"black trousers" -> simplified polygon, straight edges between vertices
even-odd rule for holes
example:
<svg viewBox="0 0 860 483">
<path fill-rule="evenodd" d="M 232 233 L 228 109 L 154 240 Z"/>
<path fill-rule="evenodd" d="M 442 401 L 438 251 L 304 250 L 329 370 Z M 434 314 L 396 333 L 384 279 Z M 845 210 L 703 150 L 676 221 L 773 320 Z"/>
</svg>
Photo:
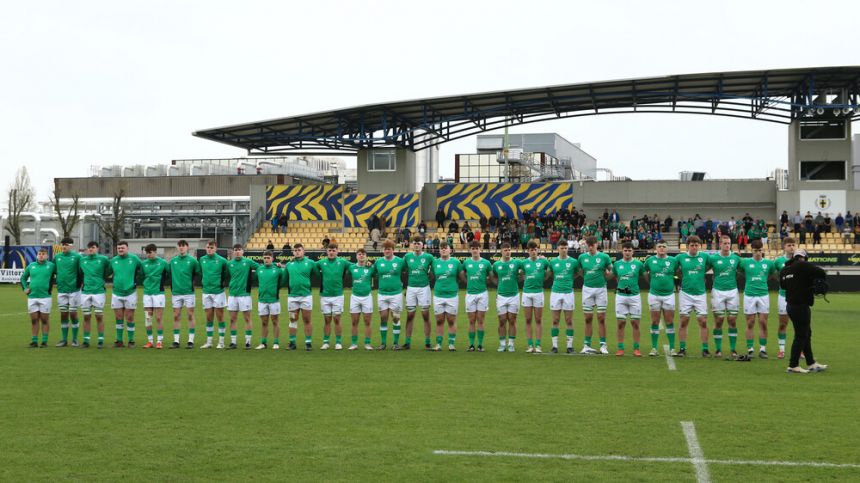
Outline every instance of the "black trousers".
<svg viewBox="0 0 860 483">
<path fill-rule="evenodd" d="M 795 331 L 791 349 L 789 367 L 796 367 L 799 365 L 800 355 L 803 351 L 807 365 L 815 364 L 811 343 L 811 310 L 809 306 L 803 305 L 787 305 L 787 312 Z"/>
</svg>

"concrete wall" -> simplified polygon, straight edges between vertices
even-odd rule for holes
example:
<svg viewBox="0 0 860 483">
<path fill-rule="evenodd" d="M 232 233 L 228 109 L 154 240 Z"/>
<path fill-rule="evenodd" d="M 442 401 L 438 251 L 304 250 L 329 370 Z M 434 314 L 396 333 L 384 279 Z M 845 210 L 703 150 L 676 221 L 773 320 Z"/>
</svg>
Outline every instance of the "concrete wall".
<svg viewBox="0 0 860 483">
<path fill-rule="evenodd" d="M 698 213 L 703 217 L 718 219 L 741 218 L 747 211 L 753 216 L 772 221 L 776 219 L 777 193 L 775 182 L 766 180 L 752 180 L 676 181 L 589 181 L 574 183 L 574 204 L 579 210 L 584 209 L 588 217 L 600 216 L 605 209 L 616 209 L 624 220 L 637 216 L 658 214 L 662 218 L 670 214 L 675 220 L 691 217 Z"/>
<path fill-rule="evenodd" d="M 417 175 L 416 170 L 415 153 L 407 149 L 396 148 L 396 171 L 374 172 L 367 170 L 367 159 L 372 150 L 362 150 L 357 153 L 357 178 L 359 194 L 384 194 L 415 193 L 414 181 Z M 385 148 L 386 151 L 394 148 Z"/>
<path fill-rule="evenodd" d="M 294 182 L 290 176 L 278 175 L 212 175 L 206 176 L 139 177 L 104 178 L 100 177 L 82 178 L 55 178 L 55 186 L 61 190 L 64 197 L 77 193 L 83 198 L 109 198 L 123 189 L 126 197 L 186 197 L 209 196 L 248 196 L 251 186 L 274 184 L 290 184 Z"/>
</svg>

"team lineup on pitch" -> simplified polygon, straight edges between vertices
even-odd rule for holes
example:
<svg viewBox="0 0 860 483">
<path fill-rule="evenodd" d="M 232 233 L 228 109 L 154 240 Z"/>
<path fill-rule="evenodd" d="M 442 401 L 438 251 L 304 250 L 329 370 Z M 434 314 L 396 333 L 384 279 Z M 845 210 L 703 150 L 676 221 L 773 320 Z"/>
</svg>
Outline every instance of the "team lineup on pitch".
<svg viewBox="0 0 860 483">
<path fill-rule="evenodd" d="M 351 325 L 350 350 L 387 350 L 390 327 L 393 351 L 412 349 L 412 336 L 418 312 L 423 320 L 425 350 L 442 351 L 447 328 L 447 350 L 456 351 L 460 285 L 464 285 L 469 352 L 485 351 L 486 317 L 490 301 L 488 282 L 496 286 L 495 309 L 498 316 L 498 352 L 515 352 L 518 312 L 524 312 L 527 353 L 544 353 L 542 335 L 545 282 L 550 282 L 551 353 L 609 354 L 606 324 L 608 297 L 607 280 L 617 279 L 615 305 L 617 356 L 627 355 L 625 337 L 628 320 L 632 330 L 632 356 L 643 356 L 639 324 L 643 314 L 639 278 L 648 280 L 647 308 L 650 315 L 650 356 L 658 356 L 662 346 L 667 357 L 687 356 L 687 331 L 693 316 L 699 329 L 702 357 L 723 357 L 723 326 L 727 326 L 730 359 L 755 356 L 755 332 L 758 328 L 758 358 L 767 358 L 769 301 L 768 283 L 794 254 L 795 242 L 789 238 L 784 243 L 785 255 L 773 260 L 763 258 L 761 244 L 753 247 L 753 257 L 745 259 L 730 251 L 731 240 L 724 236 L 718 253 L 700 253 L 697 237 L 690 237 L 688 251 L 669 257 L 665 243 L 658 244 L 657 253 L 643 262 L 633 259 L 633 245 L 623 244 L 622 258 L 613 263 L 610 256 L 599 251 L 596 239 L 588 239 L 588 250 L 577 257 L 569 256 L 566 243 L 560 243 L 554 259 L 538 254 L 538 246 L 531 242 L 527 259 L 512 258 L 510 245 L 502 245 L 501 260 L 493 263 L 481 257 L 479 243 L 471 244 L 471 257 L 462 262 L 451 256 L 451 248 L 443 244 L 439 258 L 424 252 L 421 239 L 414 240 L 411 252 L 395 257 L 391 241 L 383 244 L 383 256 L 370 264 L 363 249 L 357 252 L 357 264 L 338 257 L 337 245 L 329 245 L 326 256 L 315 262 L 304 256 L 303 246 L 296 245 L 294 258 L 284 265 L 274 263 L 273 253 L 267 251 L 261 264 L 243 256 L 243 246 L 235 245 L 230 261 L 218 254 L 214 241 L 207 245 L 207 254 L 197 259 L 189 255 L 186 241 L 178 242 L 178 255 L 167 261 L 157 256 L 154 244 L 147 247 L 144 260 L 128 253 L 127 243 L 121 242 L 113 260 L 98 254 L 99 244 L 90 242 L 85 256 L 78 255 L 68 239 L 52 263 L 42 251 L 37 263 L 29 265 L 22 278 L 32 325 L 31 347 L 47 347 L 52 285 L 56 280 L 62 339 L 56 346 L 91 347 L 93 318 L 97 325 L 96 348 L 105 346 L 104 313 L 107 280 L 114 284 L 109 306 L 114 310 L 116 335 L 113 347 L 135 347 L 137 287 L 142 285 L 147 341 L 143 348 L 164 348 L 165 286 L 170 284 L 173 314 L 173 339 L 168 348 L 181 348 L 181 313 L 185 310 L 188 330 L 185 348 L 195 348 L 195 279 L 200 279 L 206 322 L 206 341 L 200 348 L 238 349 L 238 315 L 244 323 L 244 349 L 252 349 L 252 278 L 255 274 L 258 287 L 257 314 L 263 326 L 256 349 L 280 349 L 281 288 L 287 288 L 288 340 L 285 349 L 297 349 L 299 323 L 303 325 L 305 350 L 313 350 L 311 315 L 315 305 L 310 277 L 320 277 L 319 310 L 324 318 L 322 349 L 344 349 L 342 316 L 348 309 Z M 583 276 L 580 305 L 585 321 L 581 350 L 574 349 L 573 313 L 576 309 L 574 278 Z M 785 357 L 787 316 L 783 289 L 778 296 L 778 359 Z M 738 354 L 739 273 L 744 275 L 745 355 Z M 373 279 L 377 282 L 376 306 L 379 314 L 379 345 L 372 345 Z M 712 270 L 714 279 L 710 302 L 714 328 L 709 332 L 705 273 Z M 345 304 L 344 282 L 348 278 L 353 282 L 347 308 Z M 598 326 L 598 347 L 592 347 L 594 318 Z M 83 337 L 79 340 L 79 308 L 83 313 Z M 564 320 L 565 347 L 558 346 Z M 661 329 L 669 344 L 660 346 Z M 224 311 L 229 315 L 229 343 Z M 680 317 L 676 332 L 676 307 Z M 436 323 L 429 316 L 431 305 Z M 405 325 L 400 319 L 405 307 Z"/>
</svg>

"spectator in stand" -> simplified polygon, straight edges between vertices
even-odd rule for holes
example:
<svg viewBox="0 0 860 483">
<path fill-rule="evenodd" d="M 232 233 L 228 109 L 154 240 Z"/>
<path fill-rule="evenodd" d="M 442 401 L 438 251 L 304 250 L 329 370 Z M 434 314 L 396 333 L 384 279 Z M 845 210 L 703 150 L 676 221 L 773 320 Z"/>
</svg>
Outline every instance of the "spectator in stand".
<svg viewBox="0 0 860 483">
<path fill-rule="evenodd" d="M 813 237 L 813 248 L 816 244 L 820 244 L 822 236 L 821 236 L 824 231 L 824 225 L 823 223 L 818 225 L 814 228 Z"/>
<path fill-rule="evenodd" d="M 844 218 L 845 218 L 845 223 L 847 227 L 849 230 L 847 231 L 853 230 L 854 226 L 854 221 L 853 216 L 850 210 L 848 210 Z"/>
<path fill-rule="evenodd" d="M 452 221 L 449 223 L 448 228 L 448 233 L 458 233 L 460 228 L 456 221 Z"/>
<path fill-rule="evenodd" d="M 276 233 L 278 230 L 279 218 L 277 214 L 275 214 L 272 218 L 271 220 L 272 232 Z"/>
<path fill-rule="evenodd" d="M 609 222 L 612 223 L 616 223 L 616 224 L 620 222 L 620 214 L 614 209 L 613 208 L 611 215 L 610 213 Z"/>
<path fill-rule="evenodd" d="M 378 245 L 381 240 L 381 232 L 378 227 L 374 227 L 370 232 L 370 238 L 374 250 L 377 250 Z"/>
<path fill-rule="evenodd" d="M 282 247 L 282 251 L 281 249 L 282 254 L 286 256 L 290 256 L 292 253 L 292 247 L 289 242 L 285 242 L 285 243 Z"/>
<path fill-rule="evenodd" d="M 780 216 L 780 226 L 784 224 L 788 224 L 789 222 L 789 216 L 786 210 L 784 210 Z"/>
<path fill-rule="evenodd" d="M 743 218 L 742 217 L 742 221 L 744 226 L 744 231 L 748 233 L 753 223 L 753 219 L 748 212 L 747 212 Z"/>
<path fill-rule="evenodd" d="M 328 245 L 330 244 L 330 240 L 328 236 L 324 236 L 324 237 L 321 242 L 322 247 L 323 249 L 327 249 Z"/>
<path fill-rule="evenodd" d="M 829 213 L 827 213 L 823 219 L 824 233 L 831 233 L 833 230 L 833 221 Z"/>
<path fill-rule="evenodd" d="M 484 232 L 483 235 L 483 249 L 485 250 L 489 250 L 490 248 L 490 235 L 488 232 Z"/>
<path fill-rule="evenodd" d="M 426 225 L 423 221 L 419 224 L 418 228 L 418 232 L 422 239 L 423 238 L 424 238 L 426 234 L 427 229 Z"/>
<path fill-rule="evenodd" d="M 439 228 L 444 228 L 444 223 L 446 219 L 445 213 L 443 211 L 441 207 L 439 207 L 436 213 L 435 218 L 436 221 Z"/>
<path fill-rule="evenodd" d="M 528 242 L 530 239 L 529 235 L 524 230 L 519 236 L 519 240 L 522 250 L 526 251 Z"/>
<path fill-rule="evenodd" d="M 669 214 L 664 221 L 664 226 L 663 231 L 668 233 L 671 229 L 673 225 L 673 218 Z"/>
<path fill-rule="evenodd" d="M 482 229 L 476 229 L 472 234 L 472 240 L 469 241 L 476 241 L 481 242 L 482 240 Z"/>
<path fill-rule="evenodd" d="M 281 229 L 281 233 L 286 233 L 288 228 L 289 216 L 285 213 L 284 213 L 280 215 L 279 221 L 279 225 Z"/>
<path fill-rule="evenodd" d="M 795 215 L 792 216 L 791 221 L 791 222 L 793 226 L 793 231 L 796 233 L 800 233 L 801 229 L 801 226 L 803 222 L 803 217 L 798 210 Z"/>
<path fill-rule="evenodd" d="M 274 245 L 272 240 L 269 240 L 267 245 L 266 248 L 268 250 L 274 250 Z"/>
<path fill-rule="evenodd" d="M 467 227 L 465 226 L 464 226 L 459 234 L 459 240 L 461 245 L 462 246 L 460 247 L 465 249 L 465 247 L 468 242 L 468 233 L 470 233 Z"/>
<path fill-rule="evenodd" d="M 407 247 L 412 238 L 412 234 L 410 229 L 408 227 L 404 227 L 401 231 L 401 236 L 402 234 L 403 240 L 407 243 Z"/>
<path fill-rule="evenodd" d="M 704 241 L 707 250 L 711 250 L 714 237 L 712 230 L 708 229 L 705 230 L 704 236 L 702 240 Z"/>
<path fill-rule="evenodd" d="M 558 243 L 558 242 L 561 237 L 561 233 L 557 230 L 553 230 L 550 234 L 550 235 L 549 239 L 553 250 L 556 250 Z"/>
<path fill-rule="evenodd" d="M 744 250 L 749 242 L 749 239 L 741 224 L 740 227 L 737 238 L 738 248 L 740 250 Z"/>
<path fill-rule="evenodd" d="M 488 220 L 488 227 L 490 232 L 495 232 L 497 227 L 498 221 L 498 219 L 493 215 L 492 214 Z"/>
<path fill-rule="evenodd" d="M 853 243 L 856 244 L 860 244 L 860 223 L 855 223 L 854 226 L 854 239 Z"/>
</svg>

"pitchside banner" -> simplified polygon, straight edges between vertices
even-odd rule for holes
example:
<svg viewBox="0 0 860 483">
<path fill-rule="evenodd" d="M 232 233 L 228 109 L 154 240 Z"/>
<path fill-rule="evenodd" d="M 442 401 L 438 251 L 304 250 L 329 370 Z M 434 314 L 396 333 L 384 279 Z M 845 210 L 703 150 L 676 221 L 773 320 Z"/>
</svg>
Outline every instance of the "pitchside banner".
<svg viewBox="0 0 860 483">
<path fill-rule="evenodd" d="M 809 253 L 808 261 L 817 265 L 828 266 L 860 266 L 860 253 Z M 275 262 L 285 263 L 292 260 L 292 254 L 273 250 Z M 259 263 L 263 262 L 263 251 L 245 251 L 245 256 Z M 326 257 L 326 252 L 319 250 L 305 252 L 306 257 L 315 261 Z M 482 253 L 482 257 L 493 262 L 500 260 L 502 256 L 496 252 Z M 634 252 L 634 258 L 643 262 L 654 253 L 643 252 Z M 352 262 L 356 262 L 355 252 L 341 252 L 337 255 Z M 372 262 L 383 255 L 380 251 L 368 253 L 367 259 Z M 469 253 L 460 252 L 451 255 L 461 261 L 471 257 Z M 512 258 L 524 258 L 528 256 L 528 252 L 512 252 Z M 621 258 L 621 252 L 606 252 L 614 261 Z M 229 258 L 227 250 L 217 250 L 220 255 Z M 206 254 L 205 250 L 199 249 L 197 253 L 198 258 Z M 402 257 L 407 251 L 395 252 L 396 256 Z M 554 258 L 558 254 L 544 254 L 549 258 Z M 708 254 L 716 252 L 710 251 L 700 251 Z M 751 256 L 745 253 L 742 257 Z M 571 256 L 579 256 L 572 252 Z"/>
</svg>

